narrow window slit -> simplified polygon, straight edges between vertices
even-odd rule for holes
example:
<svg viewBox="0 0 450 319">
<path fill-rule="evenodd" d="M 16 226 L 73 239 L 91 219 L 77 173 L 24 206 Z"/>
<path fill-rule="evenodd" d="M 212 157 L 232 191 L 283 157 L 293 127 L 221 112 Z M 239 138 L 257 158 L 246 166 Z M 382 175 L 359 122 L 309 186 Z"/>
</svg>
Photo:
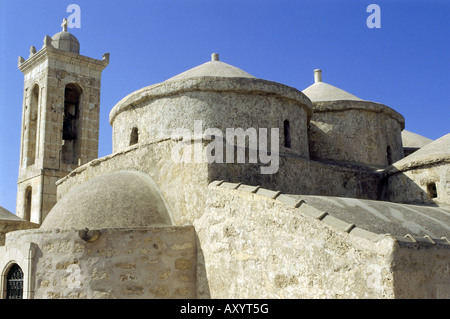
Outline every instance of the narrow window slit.
<svg viewBox="0 0 450 319">
<path fill-rule="evenodd" d="M 284 123 L 284 146 L 288 148 L 291 148 L 291 143 L 290 128 L 290 124 L 288 120 L 285 120 Z"/>
<path fill-rule="evenodd" d="M 129 146 L 137 144 L 139 140 L 139 132 L 137 127 L 133 127 L 133 128 L 130 135 L 130 141 Z"/>
</svg>

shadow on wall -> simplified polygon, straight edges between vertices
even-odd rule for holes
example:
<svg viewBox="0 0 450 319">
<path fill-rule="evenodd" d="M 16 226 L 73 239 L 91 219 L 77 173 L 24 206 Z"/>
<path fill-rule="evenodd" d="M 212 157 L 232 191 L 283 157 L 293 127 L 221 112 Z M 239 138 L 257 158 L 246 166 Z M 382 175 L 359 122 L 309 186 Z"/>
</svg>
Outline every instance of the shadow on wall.
<svg viewBox="0 0 450 319">
<path fill-rule="evenodd" d="M 379 198 L 378 191 L 378 186 L 381 175 L 377 170 L 348 164 L 328 163 L 309 160 L 294 155 L 281 153 L 278 162 L 279 168 L 277 172 L 273 174 L 261 174 L 260 167 L 266 164 L 256 163 L 244 163 L 240 164 L 226 163 L 210 163 L 208 171 L 208 176 L 209 182 L 222 180 L 227 182 L 236 183 L 241 183 L 254 186 L 260 186 L 271 190 L 294 194 L 346 197 L 375 200 Z"/>
<path fill-rule="evenodd" d="M 386 176 L 380 184 L 380 188 L 382 188 L 382 197 L 380 199 L 398 203 L 413 204 L 432 206 L 440 206 L 435 202 L 439 199 L 438 195 L 438 191 L 436 183 L 437 181 L 433 174 L 429 174 L 425 179 L 421 179 L 423 186 L 418 185 L 417 181 L 412 179 L 402 172 L 400 172 L 395 174 Z"/>
<path fill-rule="evenodd" d="M 448 248 L 442 249 L 417 249 L 417 243 L 407 242 L 400 242 L 398 249 L 395 249 L 392 258 L 392 265 L 394 265 L 392 281 L 394 285 L 394 298 L 399 299 L 450 299 L 450 283 L 448 275 L 448 267 L 449 263 Z"/>
<path fill-rule="evenodd" d="M 195 232 L 195 236 L 197 248 L 197 285 L 197 299 L 209 299 L 211 298 L 208 280 L 205 264 L 205 261 L 203 251 L 201 247 L 201 243 L 198 237 L 197 232 Z"/>
</svg>

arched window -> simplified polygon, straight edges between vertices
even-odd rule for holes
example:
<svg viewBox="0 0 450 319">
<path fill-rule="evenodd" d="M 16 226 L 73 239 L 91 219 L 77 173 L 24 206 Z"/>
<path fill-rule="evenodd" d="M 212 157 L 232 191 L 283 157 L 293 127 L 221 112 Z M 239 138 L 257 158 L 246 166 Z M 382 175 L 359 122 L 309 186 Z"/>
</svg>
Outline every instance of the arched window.
<svg viewBox="0 0 450 319">
<path fill-rule="evenodd" d="M 288 120 L 285 120 L 284 123 L 284 146 L 288 148 L 291 148 L 291 143 L 290 128 L 290 124 Z"/>
<path fill-rule="evenodd" d="M 63 140 L 73 140 L 77 139 L 77 120 L 79 117 L 79 106 L 81 91 L 79 87 L 73 84 L 69 84 L 65 87 L 64 104 L 64 112 L 63 135 Z"/>
<path fill-rule="evenodd" d="M 31 92 L 31 98 L 29 110 L 28 115 L 28 120 L 26 121 L 27 135 L 27 145 L 26 162 L 26 166 L 32 165 L 35 163 L 36 153 L 36 147 L 37 127 L 37 123 L 39 99 L 39 87 L 36 83 L 33 88 Z"/>
<path fill-rule="evenodd" d="M 63 131 L 62 137 L 63 141 L 62 154 L 62 162 L 69 164 L 78 165 L 80 149 L 79 133 L 80 129 L 80 104 L 82 92 L 81 88 L 77 85 L 72 83 L 67 85 L 66 84 L 64 95 L 64 108 Z"/>
<path fill-rule="evenodd" d="M 139 134 L 138 129 L 137 127 L 133 127 L 133 128 L 130 135 L 130 142 L 129 146 L 133 145 L 138 143 L 139 138 Z"/>
<path fill-rule="evenodd" d="M 24 198 L 24 210 L 23 219 L 29 221 L 30 221 L 31 217 L 32 196 L 32 187 L 30 186 L 28 186 L 25 191 Z"/>
<path fill-rule="evenodd" d="M 6 299 L 22 299 L 23 297 L 23 272 L 21 268 L 16 264 L 13 264 L 10 268 L 6 276 Z"/>
</svg>

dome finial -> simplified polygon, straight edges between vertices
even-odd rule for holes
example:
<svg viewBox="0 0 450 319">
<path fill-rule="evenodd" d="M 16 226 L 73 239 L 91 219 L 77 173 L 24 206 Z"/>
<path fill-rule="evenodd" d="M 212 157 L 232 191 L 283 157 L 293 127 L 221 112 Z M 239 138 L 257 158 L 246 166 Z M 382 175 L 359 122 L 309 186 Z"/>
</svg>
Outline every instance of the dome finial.
<svg viewBox="0 0 450 319">
<path fill-rule="evenodd" d="M 67 28 L 68 22 L 66 18 L 64 18 L 62 24 L 61 23 L 62 30 L 63 32 L 67 32 Z"/>
<path fill-rule="evenodd" d="M 315 69 L 314 71 L 314 75 L 315 83 L 320 82 L 322 82 L 322 70 L 320 69 Z"/>
</svg>

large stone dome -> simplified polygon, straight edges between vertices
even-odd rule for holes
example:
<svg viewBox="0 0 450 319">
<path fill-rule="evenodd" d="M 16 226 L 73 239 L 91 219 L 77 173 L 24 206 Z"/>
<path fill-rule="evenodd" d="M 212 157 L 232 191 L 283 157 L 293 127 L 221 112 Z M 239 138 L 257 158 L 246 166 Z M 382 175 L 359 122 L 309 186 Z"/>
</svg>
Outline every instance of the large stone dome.
<svg viewBox="0 0 450 319">
<path fill-rule="evenodd" d="M 219 56 L 217 53 L 213 53 L 211 57 L 211 61 L 209 61 L 179 74 L 167 80 L 168 81 L 176 80 L 180 80 L 199 77 L 223 77 L 246 78 L 255 78 L 254 76 L 248 73 L 241 69 L 229 64 L 219 61 Z"/>
<path fill-rule="evenodd" d="M 312 114 L 311 101 L 299 90 L 279 83 L 254 77 L 243 70 L 232 65 L 219 61 L 218 54 L 212 54 L 212 60 L 185 71 L 163 82 L 145 87 L 128 95 L 117 103 L 110 112 L 110 123 L 113 128 L 113 152 L 121 151 L 137 143 L 133 137 L 137 134 L 139 143 L 151 143 L 181 135 L 178 132 L 198 132 L 196 124 L 200 122 L 201 130 L 213 129 L 224 133 L 228 129 L 246 129 L 262 128 L 277 129 L 285 134 L 279 136 L 282 151 L 305 158 L 309 158 L 307 140 L 307 123 Z"/>
<path fill-rule="evenodd" d="M 118 171 L 96 177 L 74 188 L 57 202 L 44 221 L 41 227 L 43 229 L 82 229 L 87 228 L 91 229 L 110 228 L 145 227 L 155 225 L 172 225 L 168 210 L 159 192 L 157 186 L 149 176 L 143 173 L 132 171 Z"/>
</svg>

